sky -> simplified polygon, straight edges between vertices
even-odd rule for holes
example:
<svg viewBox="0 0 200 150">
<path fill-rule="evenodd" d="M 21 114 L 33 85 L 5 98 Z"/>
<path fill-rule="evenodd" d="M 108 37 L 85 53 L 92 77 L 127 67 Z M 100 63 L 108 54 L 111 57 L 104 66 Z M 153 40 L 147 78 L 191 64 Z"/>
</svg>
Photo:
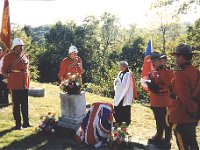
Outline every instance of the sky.
<svg viewBox="0 0 200 150">
<path fill-rule="evenodd" d="M 105 12 L 109 12 L 115 15 L 120 18 L 120 22 L 124 27 L 128 27 L 129 24 L 136 24 L 140 27 L 145 27 L 148 23 L 149 19 L 147 15 L 150 4 L 153 0 L 9 0 L 10 6 L 10 15 L 11 23 L 15 23 L 21 25 L 27 25 L 36 26 L 48 24 L 53 24 L 57 21 L 65 22 L 68 20 L 75 20 L 76 23 L 81 24 L 85 17 L 90 15 L 94 15 L 98 18 Z M 195 14 L 193 13 L 186 17 L 181 21 L 194 22 L 198 18 L 200 13 Z M 3 4 L 5 0 L 0 0 L 0 20 L 2 20 Z"/>
</svg>

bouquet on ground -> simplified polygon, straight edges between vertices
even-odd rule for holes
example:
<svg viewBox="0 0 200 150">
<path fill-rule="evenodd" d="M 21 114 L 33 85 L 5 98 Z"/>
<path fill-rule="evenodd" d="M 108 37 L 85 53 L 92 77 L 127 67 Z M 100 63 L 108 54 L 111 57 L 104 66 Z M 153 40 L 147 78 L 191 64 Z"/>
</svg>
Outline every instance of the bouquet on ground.
<svg viewBox="0 0 200 150">
<path fill-rule="evenodd" d="M 77 73 L 78 74 L 73 74 L 69 73 L 68 74 L 67 73 L 68 79 L 63 81 L 60 86 L 62 91 L 65 93 L 72 94 L 80 94 L 81 90 L 81 75 Z"/>
<path fill-rule="evenodd" d="M 47 113 L 49 114 L 43 115 L 40 117 L 40 122 L 38 127 L 37 130 L 41 132 L 50 133 L 55 133 L 55 129 L 57 122 L 55 118 L 55 114 L 53 114 L 50 112 Z"/>
<path fill-rule="evenodd" d="M 113 129 L 110 136 L 109 137 L 107 141 L 110 148 L 111 147 L 127 147 L 131 146 L 131 139 L 132 137 L 128 134 L 127 130 L 127 126 L 126 123 L 122 123 L 121 127 L 115 128 L 113 128 Z"/>
</svg>

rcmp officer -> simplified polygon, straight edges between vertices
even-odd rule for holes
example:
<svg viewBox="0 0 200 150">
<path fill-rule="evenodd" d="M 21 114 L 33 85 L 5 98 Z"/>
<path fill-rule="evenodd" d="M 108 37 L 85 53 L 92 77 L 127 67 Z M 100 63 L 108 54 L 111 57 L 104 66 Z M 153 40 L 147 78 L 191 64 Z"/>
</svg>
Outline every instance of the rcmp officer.
<svg viewBox="0 0 200 150">
<path fill-rule="evenodd" d="M 81 84 L 82 84 L 82 71 L 83 73 L 82 65 L 82 61 L 80 57 L 78 57 L 78 51 L 76 47 L 72 45 L 72 46 L 69 47 L 68 54 L 69 54 L 68 57 L 65 58 L 61 61 L 60 68 L 58 75 L 59 79 L 60 79 L 61 83 L 65 81 L 66 80 L 70 79 L 72 75 L 75 75 L 77 79 L 78 79 Z"/>
<path fill-rule="evenodd" d="M 23 122 L 22 127 L 25 128 L 30 127 L 28 113 L 28 92 L 30 80 L 29 71 L 29 62 L 28 55 L 24 54 L 23 49 L 24 44 L 22 40 L 18 38 L 13 39 L 12 48 L 13 51 L 5 55 L 3 61 L 2 71 L 3 75 L 7 76 L 8 78 L 8 88 L 11 89 L 12 98 L 13 104 L 13 114 L 15 121 L 16 124 L 15 129 L 20 131 L 21 127 L 21 119 L 20 110 L 23 118 Z"/>
<path fill-rule="evenodd" d="M 192 67 L 191 61 L 194 54 L 192 51 L 192 48 L 188 45 L 182 44 L 177 47 L 175 52 L 171 54 L 176 57 L 176 63 L 179 69 L 176 71 L 174 79 L 172 81 L 172 91 L 171 96 L 173 100 L 172 99 L 172 104 L 170 108 L 170 114 L 169 118 L 171 123 L 173 123 L 173 127 L 177 141 L 177 144 L 180 150 L 197 150 L 199 149 L 196 138 L 196 133 L 195 129 L 197 125 L 198 119 L 194 119 L 198 108 L 197 102 L 193 99 L 195 97 L 195 93 L 199 94 L 200 90 L 196 91 L 196 89 L 200 89 L 200 83 L 198 82 L 199 78 L 199 73 L 198 69 L 193 66 Z M 199 96 L 196 97 L 199 99 Z"/>
<path fill-rule="evenodd" d="M 9 103 L 8 98 L 8 92 L 7 85 L 4 81 L 3 75 L 1 70 L 2 68 L 3 60 L 3 56 L 6 54 L 2 51 L 4 50 L 0 47 L 0 105 L 3 104 L 3 105 L 7 105 Z"/>
<path fill-rule="evenodd" d="M 166 119 L 168 112 L 168 108 L 170 104 L 169 93 L 170 86 L 171 84 L 171 80 L 173 77 L 173 72 L 167 69 L 166 68 L 163 64 L 162 60 L 162 56 L 161 54 L 157 52 L 153 52 L 150 58 L 152 62 L 154 69 L 149 74 L 149 78 L 152 82 L 148 83 L 147 84 L 150 91 L 150 103 L 152 111 L 153 111 L 156 122 L 157 134 L 150 139 L 148 141 L 149 144 L 153 144 L 157 146 L 159 148 L 170 148 L 171 146 L 170 139 L 171 141 L 171 134 L 172 130 Z M 163 134 L 165 131 L 165 137 L 163 140 Z"/>
</svg>

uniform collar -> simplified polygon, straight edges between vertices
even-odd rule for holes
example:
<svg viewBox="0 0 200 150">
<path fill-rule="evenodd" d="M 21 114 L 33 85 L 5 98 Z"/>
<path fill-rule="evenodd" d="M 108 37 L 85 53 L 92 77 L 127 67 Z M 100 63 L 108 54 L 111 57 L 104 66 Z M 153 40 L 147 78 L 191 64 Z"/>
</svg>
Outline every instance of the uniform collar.
<svg viewBox="0 0 200 150">
<path fill-rule="evenodd" d="M 184 63 L 178 67 L 178 71 L 181 71 L 185 69 L 186 67 L 191 65 L 191 62 L 187 62 L 185 63 Z"/>
</svg>

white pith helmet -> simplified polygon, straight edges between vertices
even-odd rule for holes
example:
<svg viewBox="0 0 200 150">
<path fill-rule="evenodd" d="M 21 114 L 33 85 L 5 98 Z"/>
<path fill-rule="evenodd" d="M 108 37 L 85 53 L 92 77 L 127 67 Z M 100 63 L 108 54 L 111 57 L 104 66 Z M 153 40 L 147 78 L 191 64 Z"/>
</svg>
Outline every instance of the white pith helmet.
<svg viewBox="0 0 200 150">
<path fill-rule="evenodd" d="M 73 45 L 72 45 L 69 47 L 68 54 L 74 53 L 78 53 L 78 52 L 77 48 Z"/>
<path fill-rule="evenodd" d="M 15 38 L 12 43 L 12 48 L 13 50 L 15 46 L 24 46 L 25 45 L 23 41 L 19 38 Z"/>
</svg>

